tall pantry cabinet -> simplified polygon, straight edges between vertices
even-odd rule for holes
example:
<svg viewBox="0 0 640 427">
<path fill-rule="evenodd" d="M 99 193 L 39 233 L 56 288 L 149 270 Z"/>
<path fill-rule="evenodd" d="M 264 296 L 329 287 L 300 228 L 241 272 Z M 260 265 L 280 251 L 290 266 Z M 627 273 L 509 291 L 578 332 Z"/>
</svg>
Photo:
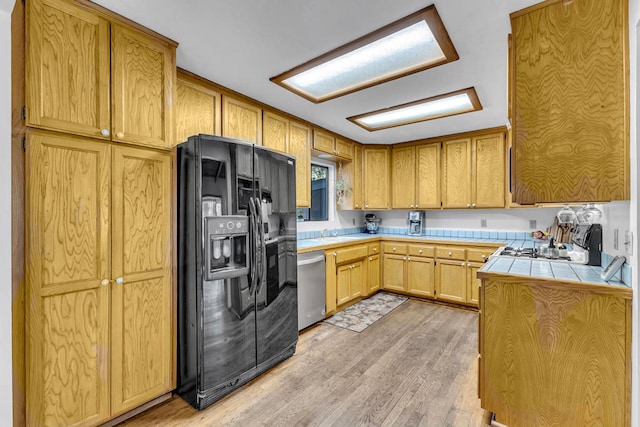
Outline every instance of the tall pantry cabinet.
<svg viewBox="0 0 640 427">
<path fill-rule="evenodd" d="M 84 2 L 53 0 L 26 0 L 26 65 L 25 88 L 26 136 L 25 190 L 26 344 L 26 425 L 97 425 L 169 392 L 173 387 L 173 314 L 171 222 L 172 157 L 168 149 L 174 144 L 172 103 L 175 98 L 175 44 L 103 9 L 83 6 Z"/>
</svg>

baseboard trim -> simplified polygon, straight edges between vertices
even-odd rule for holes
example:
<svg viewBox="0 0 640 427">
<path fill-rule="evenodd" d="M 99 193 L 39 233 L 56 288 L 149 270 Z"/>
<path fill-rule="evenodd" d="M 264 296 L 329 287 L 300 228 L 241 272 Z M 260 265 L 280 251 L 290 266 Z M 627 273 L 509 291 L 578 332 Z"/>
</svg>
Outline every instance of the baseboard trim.
<svg viewBox="0 0 640 427">
<path fill-rule="evenodd" d="M 169 392 L 154 399 L 130 411 L 108 421 L 101 425 L 101 427 L 112 427 L 117 425 L 143 412 L 168 400 L 173 397 L 173 393 Z"/>
</svg>

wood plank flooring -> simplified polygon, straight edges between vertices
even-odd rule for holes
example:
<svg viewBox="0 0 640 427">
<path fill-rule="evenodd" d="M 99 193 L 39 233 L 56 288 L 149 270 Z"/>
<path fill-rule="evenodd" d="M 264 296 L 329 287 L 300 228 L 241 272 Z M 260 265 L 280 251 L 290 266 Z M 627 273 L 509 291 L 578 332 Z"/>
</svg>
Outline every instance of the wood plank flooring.
<svg viewBox="0 0 640 427">
<path fill-rule="evenodd" d="M 360 333 L 321 323 L 301 334 L 297 351 L 294 356 L 205 410 L 198 412 L 178 397 L 133 418 L 122 424 L 128 426 L 384 426 L 487 426 L 489 414 L 482 410 L 477 395 L 477 312 L 464 310 L 410 299 L 389 314 Z"/>
</svg>

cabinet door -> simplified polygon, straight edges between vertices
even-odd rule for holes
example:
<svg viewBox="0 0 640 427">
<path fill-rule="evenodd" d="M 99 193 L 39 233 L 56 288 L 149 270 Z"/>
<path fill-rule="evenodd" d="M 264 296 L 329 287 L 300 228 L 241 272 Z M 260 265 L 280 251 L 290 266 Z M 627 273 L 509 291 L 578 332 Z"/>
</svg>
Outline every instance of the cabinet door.
<svg viewBox="0 0 640 427">
<path fill-rule="evenodd" d="M 176 69 L 175 64 L 175 48 L 128 26 L 113 23 L 111 30 L 111 55 L 113 107 L 112 140 L 160 148 L 168 148 L 172 146 L 175 137 L 174 132 L 173 105 L 175 98 Z"/>
<path fill-rule="evenodd" d="M 287 252 L 286 269 L 286 282 L 292 284 L 297 282 L 297 267 L 296 252 Z"/>
<path fill-rule="evenodd" d="M 479 300 L 481 280 L 477 278 L 477 271 L 485 265 L 482 263 L 468 263 L 468 274 L 467 283 L 468 285 L 466 303 L 477 306 L 479 305 Z"/>
<path fill-rule="evenodd" d="M 353 159 L 353 155 L 354 145 L 352 142 L 346 141 L 336 137 L 335 141 L 335 145 L 336 155 L 344 159 L 350 160 Z"/>
<path fill-rule="evenodd" d="M 172 345 L 174 334 L 171 322 L 172 311 L 171 268 L 171 170 L 170 155 L 150 150 L 114 146 L 112 158 L 112 201 L 113 205 L 112 264 L 112 276 L 117 279 L 112 285 L 112 370 L 111 383 L 112 415 L 121 414 L 172 389 Z"/>
<path fill-rule="evenodd" d="M 423 297 L 434 297 L 435 281 L 435 270 L 434 259 L 430 258 L 414 257 L 409 257 L 407 265 L 408 274 L 407 275 L 407 282 L 408 290 L 411 294 Z"/>
<path fill-rule="evenodd" d="M 363 205 L 363 170 L 362 147 L 360 144 L 355 144 L 354 151 L 354 157 L 352 162 L 353 178 L 353 209 L 361 209 Z"/>
<path fill-rule="evenodd" d="M 473 189 L 472 199 L 475 207 L 482 208 L 495 208 L 504 207 L 505 201 L 505 143 L 504 134 L 500 133 L 479 137 L 473 138 Z"/>
<path fill-rule="evenodd" d="M 286 252 L 281 252 L 279 253 L 278 254 L 278 281 L 279 287 L 281 287 L 285 284 L 286 280 L 286 267 L 287 269 L 286 261 L 287 255 L 286 257 Z"/>
<path fill-rule="evenodd" d="M 415 202 L 416 162 L 415 151 L 415 147 L 405 147 L 401 148 L 392 148 L 391 173 L 391 208 L 414 208 Z"/>
<path fill-rule="evenodd" d="M 252 143 L 262 144 L 262 111 L 259 107 L 237 99 L 224 95 L 223 98 L 223 106 L 222 115 L 223 119 L 222 134 L 225 137 L 233 138 Z"/>
<path fill-rule="evenodd" d="M 176 143 L 180 143 L 186 141 L 189 136 L 200 134 L 217 135 L 221 135 L 221 97 L 220 93 L 212 90 L 201 85 L 179 77 L 177 83 L 176 126 Z"/>
<path fill-rule="evenodd" d="M 441 208 L 441 190 L 440 181 L 441 177 L 440 166 L 441 160 L 440 149 L 441 145 L 438 143 L 434 143 L 416 147 L 416 165 L 417 169 L 416 184 L 416 208 Z"/>
<path fill-rule="evenodd" d="M 442 202 L 444 208 L 467 208 L 471 207 L 471 139 L 444 141 L 442 152 Z"/>
<path fill-rule="evenodd" d="M 94 13 L 71 2 L 55 0 L 34 0 L 27 3 L 26 103 L 27 111 L 26 125 L 105 139 L 110 139 L 110 69 L 109 22 Z"/>
<path fill-rule="evenodd" d="M 376 148 L 372 147 L 363 147 L 364 167 L 364 204 L 365 209 L 387 209 L 389 205 L 389 147 Z"/>
<path fill-rule="evenodd" d="M 292 121 L 291 120 L 289 130 L 289 138 L 288 153 L 296 156 L 296 207 L 309 208 L 311 203 L 311 177 L 310 173 L 311 151 L 311 128 L 301 123 Z"/>
<path fill-rule="evenodd" d="M 109 418 L 109 370 L 110 362 L 109 321 L 110 237 L 110 218 L 109 145 L 78 137 L 33 133 L 28 137 L 26 155 L 26 271 L 27 299 L 26 322 L 27 386 L 26 403 L 27 425 L 97 425 Z"/>
<path fill-rule="evenodd" d="M 351 277 L 351 265 L 344 265 L 337 267 L 336 279 L 337 289 L 337 306 L 341 305 L 347 302 L 351 299 L 351 291 L 350 287 Z"/>
<path fill-rule="evenodd" d="M 383 258 L 384 265 L 383 266 L 383 281 L 382 285 L 384 290 L 385 289 L 400 291 L 405 291 L 405 274 L 404 270 L 405 266 L 405 257 L 400 255 L 391 255 L 385 254 Z"/>
<path fill-rule="evenodd" d="M 276 150 L 285 153 L 287 151 L 289 136 L 289 120 L 286 118 L 264 110 L 263 119 L 263 145 L 268 148 Z"/>
<path fill-rule="evenodd" d="M 463 303 L 466 301 L 466 296 L 467 286 L 466 282 L 467 278 L 467 271 L 466 262 L 462 261 L 450 261 L 437 259 L 436 273 L 437 277 L 436 282 L 436 295 L 437 299 L 454 302 Z"/>
<path fill-rule="evenodd" d="M 321 131 L 314 129 L 313 132 L 313 149 L 329 154 L 334 155 L 335 153 L 335 138 L 331 135 L 325 133 Z"/>
<path fill-rule="evenodd" d="M 374 255 L 368 257 L 368 268 L 366 282 L 367 295 L 370 295 L 381 289 L 380 279 L 381 273 L 380 254 Z"/>
<path fill-rule="evenodd" d="M 546 2 L 540 7 L 512 15 L 513 44 L 512 81 L 514 173 L 513 188 L 514 201 L 524 204 L 539 202 L 580 202 L 629 199 L 629 167 L 628 10 L 630 2 L 618 0 L 582 0 L 571 2 Z"/>
<path fill-rule="evenodd" d="M 353 299 L 361 296 L 363 292 L 362 293 L 364 273 L 363 261 L 353 263 L 350 267 L 351 271 L 350 286 L 350 293 L 351 299 Z"/>
</svg>

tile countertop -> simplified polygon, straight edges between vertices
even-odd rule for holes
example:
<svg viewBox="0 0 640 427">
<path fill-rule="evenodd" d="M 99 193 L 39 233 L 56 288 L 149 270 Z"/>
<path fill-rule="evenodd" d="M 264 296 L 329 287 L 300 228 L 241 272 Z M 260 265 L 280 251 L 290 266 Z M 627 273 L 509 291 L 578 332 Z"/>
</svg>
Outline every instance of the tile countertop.
<svg viewBox="0 0 640 427">
<path fill-rule="evenodd" d="M 631 288 L 620 280 L 603 281 L 599 276 L 605 267 L 599 266 L 592 266 L 543 260 L 500 258 L 491 258 L 478 272 L 478 277 L 485 279 L 491 279 L 495 277 L 516 276 L 520 279 L 527 278 L 559 283 L 565 283 L 586 285 L 606 291 L 618 291 L 631 297 Z M 613 278 L 619 278 L 619 272 Z"/>
<path fill-rule="evenodd" d="M 360 233 L 358 234 L 351 234 L 334 237 L 308 239 L 298 240 L 297 245 L 298 253 L 302 253 L 317 250 L 322 250 L 362 243 L 374 242 L 379 240 L 388 241 L 401 241 L 431 244 L 462 244 L 467 243 L 471 245 L 485 246 L 510 246 L 518 248 L 521 247 L 533 247 L 534 242 L 530 240 L 513 240 L 482 238 L 460 237 L 413 236 L 396 234 L 380 233 L 374 234 Z"/>
</svg>

